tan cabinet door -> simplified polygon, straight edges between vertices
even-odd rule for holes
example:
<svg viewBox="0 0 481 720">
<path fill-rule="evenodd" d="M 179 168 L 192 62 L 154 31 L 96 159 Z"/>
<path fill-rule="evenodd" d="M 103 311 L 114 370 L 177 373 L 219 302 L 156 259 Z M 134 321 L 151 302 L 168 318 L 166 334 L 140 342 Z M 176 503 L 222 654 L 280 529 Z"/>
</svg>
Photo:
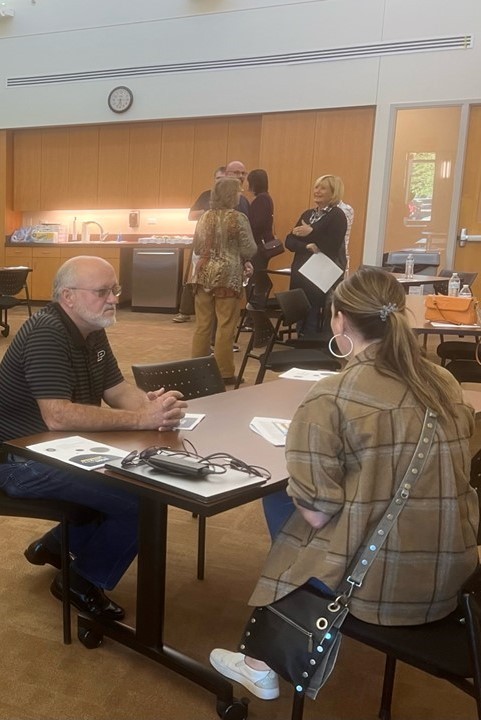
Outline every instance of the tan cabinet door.
<svg viewBox="0 0 481 720">
<path fill-rule="evenodd" d="M 129 126 L 102 126 L 99 130 L 99 153 L 98 198 L 98 208 L 123 208 L 128 206 L 127 189 L 127 182 L 129 166 Z"/>
<path fill-rule="evenodd" d="M 69 129 L 69 172 L 68 185 L 69 199 L 66 208 L 90 209 L 98 207 L 98 168 L 99 146 L 99 127 L 79 127 Z"/>
<path fill-rule="evenodd" d="M 41 133 L 37 130 L 30 130 L 26 131 L 16 131 L 14 137 L 14 175 L 13 179 L 14 197 L 13 201 L 15 210 L 33 211 L 42 209 L 40 201 L 41 163 Z"/>
<path fill-rule="evenodd" d="M 194 140 L 192 194 L 188 206 L 190 207 L 201 192 L 211 188 L 213 183 L 213 174 L 217 167 L 226 164 L 228 132 L 228 119 L 209 118 L 204 120 L 196 120 Z"/>
<path fill-rule="evenodd" d="M 481 236 L 481 164 L 479 159 L 481 154 L 481 106 L 475 106 L 471 107 L 466 155 L 458 229 L 465 228 L 468 234 Z M 479 298 L 481 294 L 481 242 L 469 242 L 463 247 L 457 245 L 455 257 L 455 268 L 460 271 L 478 271 L 478 277 L 473 287 L 473 293 Z"/>
<path fill-rule="evenodd" d="M 41 184 L 40 201 L 42 210 L 53 210 L 67 206 L 70 198 L 68 185 L 69 177 L 69 129 L 50 129 L 42 131 L 41 138 Z"/>
<path fill-rule="evenodd" d="M 155 208 L 158 204 L 160 188 L 160 174 L 162 131 L 162 123 L 132 125 L 130 129 L 127 187 L 128 207 L 137 208 Z"/>
<path fill-rule="evenodd" d="M 162 138 L 160 196 L 158 206 L 165 208 L 186 208 L 192 206 L 192 189 L 193 167 L 195 121 L 174 121 L 163 123 Z"/>
<path fill-rule="evenodd" d="M 61 263 L 60 250 L 58 246 L 56 247 L 33 247 L 32 252 L 31 294 L 33 300 L 48 301 L 52 299 L 52 291 L 53 279 Z"/>
<path fill-rule="evenodd" d="M 226 161 L 240 160 L 245 166 L 248 171 L 260 168 L 266 169 L 269 173 L 269 167 L 260 164 L 260 151 L 262 124 L 262 115 L 254 115 L 250 116 L 229 117 L 227 153 Z M 244 190 L 248 189 L 246 182 Z"/>
</svg>

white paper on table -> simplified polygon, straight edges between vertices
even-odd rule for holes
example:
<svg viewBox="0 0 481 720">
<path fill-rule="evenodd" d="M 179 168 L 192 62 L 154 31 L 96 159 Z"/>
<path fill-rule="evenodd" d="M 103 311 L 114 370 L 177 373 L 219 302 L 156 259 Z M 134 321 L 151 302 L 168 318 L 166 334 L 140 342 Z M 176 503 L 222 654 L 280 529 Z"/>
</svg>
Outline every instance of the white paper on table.
<svg viewBox="0 0 481 720">
<path fill-rule="evenodd" d="M 201 421 L 205 416 L 205 414 L 192 414 L 187 413 L 181 420 L 179 424 L 173 429 L 178 430 L 189 431 L 194 429 Z"/>
<path fill-rule="evenodd" d="M 283 373 L 278 376 L 279 378 L 310 381 L 314 382 L 328 376 L 333 375 L 338 373 L 335 371 L 312 370 L 296 368 L 292 368 L 287 371 Z"/>
<path fill-rule="evenodd" d="M 52 440 L 27 446 L 27 449 L 33 450 L 38 453 L 74 466 L 81 467 L 87 470 L 91 470 L 103 467 L 107 462 L 124 457 L 130 452 L 107 445 L 98 441 L 79 436 L 70 436 L 70 437 Z"/>
<path fill-rule="evenodd" d="M 291 421 L 287 419 L 260 417 L 254 417 L 250 423 L 249 427 L 255 432 L 272 444 L 276 446 L 285 446 L 287 432 Z"/>
<path fill-rule="evenodd" d="M 481 325 L 475 324 L 469 325 L 465 324 L 463 325 L 459 325 L 455 323 L 447 323 L 432 321 L 429 322 L 433 327 L 440 328 L 458 328 L 463 329 L 461 328 L 470 329 L 479 328 L 481 334 Z"/>
<path fill-rule="evenodd" d="M 314 253 L 298 270 L 302 274 L 325 293 L 329 292 L 328 291 L 344 272 L 339 266 L 323 253 Z"/>
</svg>

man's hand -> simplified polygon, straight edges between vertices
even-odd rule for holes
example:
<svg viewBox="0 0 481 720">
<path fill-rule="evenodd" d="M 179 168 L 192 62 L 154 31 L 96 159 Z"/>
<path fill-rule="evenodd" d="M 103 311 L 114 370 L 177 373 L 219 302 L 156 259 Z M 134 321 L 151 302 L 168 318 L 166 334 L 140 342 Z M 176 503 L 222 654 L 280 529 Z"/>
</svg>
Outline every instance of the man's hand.
<svg viewBox="0 0 481 720">
<path fill-rule="evenodd" d="M 316 244 L 312 243 L 310 243 L 306 245 L 306 249 L 308 249 L 311 253 L 316 254 L 320 252 L 320 251 Z"/>
<path fill-rule="evenodd" d="M 141 424 L 140 429 L 151 429 L 155 427 L 160 431 L 169 430 L 177 425 L 185 413 L 187 407 L 187 403 L 183 398 L 182 393 L 174 390 L 165 392 L 164 388 L 160 388 L 159 390 L 148 392 L 147 397 L 150 402 L 145 407 L 139 414 Z"/>
</svg>

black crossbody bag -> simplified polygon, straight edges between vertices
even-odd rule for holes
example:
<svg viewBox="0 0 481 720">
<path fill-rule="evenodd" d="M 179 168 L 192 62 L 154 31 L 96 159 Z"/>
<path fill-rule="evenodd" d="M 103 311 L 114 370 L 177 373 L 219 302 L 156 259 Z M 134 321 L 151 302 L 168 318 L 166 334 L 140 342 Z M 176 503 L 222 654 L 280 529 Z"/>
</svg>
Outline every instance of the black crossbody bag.
<svg viewBox="0 0 481 720">
<path fill-rule="evenodd" d="M 243 637 L 239 645 L 239 651 L 249 656 L 263 661 L 283 678 L 294 685 L 296 690 L 314 699 L 329 677 L 335 665 L 342 637 L 340 629 L 349 611 L 349 600 L 355 588 L 361 586 L 367 571 L 374 560 L 407 501 L 410 491 L 422 472 L 433 441 L 437 422 L 437 415 L 428 408 L 425 415 L 422 432 L 409 466 L 391 502 L 379 523 L 369 537 L 361 553 L 351 565 L 345 578 L 335 593 L 327 596 L 308 583 L 269 605 L 256 608 L 246 626 Z"/>
</svg>

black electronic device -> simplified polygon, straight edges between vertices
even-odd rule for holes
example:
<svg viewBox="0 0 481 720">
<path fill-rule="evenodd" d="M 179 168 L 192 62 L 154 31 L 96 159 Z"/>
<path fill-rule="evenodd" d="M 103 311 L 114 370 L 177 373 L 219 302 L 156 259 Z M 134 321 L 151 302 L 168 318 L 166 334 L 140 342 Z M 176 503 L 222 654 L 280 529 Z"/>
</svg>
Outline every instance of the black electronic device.
<svg viewBox="0 0 481 720">
<path fill-rule="evenodd" d="M 150 467 L 163 473 L 184 476 L 201 479 L 212 471 L 211 466 L 197 459 L 173 454 L 171 455 L 164 453 L 151 456 L 146 462 Z"/>
</svg>

